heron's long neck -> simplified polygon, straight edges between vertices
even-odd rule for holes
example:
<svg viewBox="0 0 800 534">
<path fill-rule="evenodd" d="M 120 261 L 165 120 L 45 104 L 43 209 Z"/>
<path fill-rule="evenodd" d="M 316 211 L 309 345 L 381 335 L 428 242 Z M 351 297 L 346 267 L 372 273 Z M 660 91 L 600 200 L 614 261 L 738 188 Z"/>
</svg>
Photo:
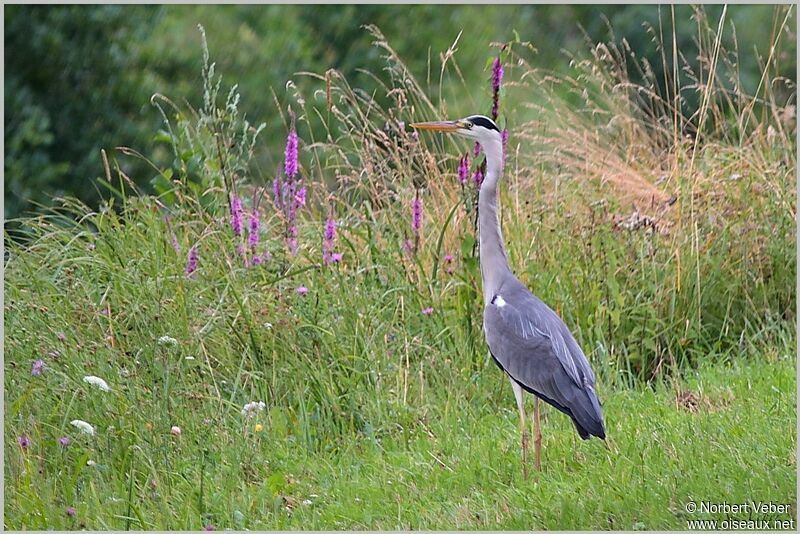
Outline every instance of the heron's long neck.
<svg viewBox="0 0 800 534">
<path fill-rule="evenodd" d="M 503 167 L 502 148 L 502 143 L 498 140 L 483 146 L 486 157 L 487 168 L 485 177 L 479 193 L 478 214 L 479 225 L 480 261 L 483 283 L 484 298 L 486 303 L 491 301 L 504 277 L 510 273 L 501 231 L 498 210 L 498 182 L 502 174 Z"/>
</svg>

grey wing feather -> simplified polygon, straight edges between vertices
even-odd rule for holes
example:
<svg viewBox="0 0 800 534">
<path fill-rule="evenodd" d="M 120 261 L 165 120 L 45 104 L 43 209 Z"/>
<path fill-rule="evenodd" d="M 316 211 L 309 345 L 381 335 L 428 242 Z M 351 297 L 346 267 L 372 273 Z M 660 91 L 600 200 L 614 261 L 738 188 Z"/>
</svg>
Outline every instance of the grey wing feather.
<svg viewBox="0 0 800 534">
<path fill-rule="evenodd" d="M 486 306 L 484 316 L 484 329 L 490 350 L 500 366 L 516 381 L 572 417 L 583 437 L 585 432 L 603 437 L 604 433 L 601 410 L 594 389 L 595 377 L 584 354 L 560 318 L 545 304 L 535 297 L 518 280 L 514 279 L 503 284 L 497 292 L 500 296 L 499 300 L 494 299 Z"/>
<path fill-rule="evenodd" d="M 497 293 L 501 295 L 506 304 L 505 306 L 495 306 L 503 321 L 512 326 L 515 334 L 525 340 L 530 340 L 543 337 L 549 340 L 554 354 L 572 380 L 579 386 L 595 384 L 595 376 L 583 352 L 566 326 L 554 311 L 534 295 L 514 277 L 504 283 Z"/>
</svg>

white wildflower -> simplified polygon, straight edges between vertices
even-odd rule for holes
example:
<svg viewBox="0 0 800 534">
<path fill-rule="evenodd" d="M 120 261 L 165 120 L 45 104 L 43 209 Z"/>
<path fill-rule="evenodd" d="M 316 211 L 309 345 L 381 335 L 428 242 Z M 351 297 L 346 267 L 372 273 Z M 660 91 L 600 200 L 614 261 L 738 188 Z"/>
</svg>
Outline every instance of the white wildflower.
<svg viewBox="0 0 800 534">
<path fill-rule="evenodd" d="M 175 436 L 180 436 L 181 434 L 181 428 L 178 426 L 175 425 L 171 427 L 171 434 Z"/>
<path fill-rule="evenodd" d="M 72 420 L 70 424 L 75 427 L 82 431 L 82 432 L 94 437 L 95 431 L 94 427 L 90 424 L 84 421 L 75 419 L 77 420 Z"/>
<path fill-rule="evenodd" d="M 312 504 L 312 501 L 308 499 L 306 499 L 302 501 L 303 506 L 304 505 L 307 506 Z"/>
<path fill-rule="evenodd" d="M 162 346 L 169 346 L 174 347 L 178 345 L 178 341 L 174 338 L 164 335 L 166 336 L 161 336 L 158 340 L 158 344 Z"/>
<path fill-rule="evenodd" d="M 254 401 L 244 405 L 241 411 L 242 416 L 252 417 L 257 411 L 261 411 L 265 409 L 266 405 L 263 401 Z"/>
<path fill-rule="evenodd" d="M 92 467 L 96 466 L 96 462 L 92 460 L 88 460 L 86 463 L 87 466 Z"/>
<path fill-rule="evenodd" d="M 89 384 L 95 385 L 100 389 L 107 392 L 110 391 L 110 388 L 105 380 L 96 376 L 84 376 L 83 381 Z"/>
</svg>

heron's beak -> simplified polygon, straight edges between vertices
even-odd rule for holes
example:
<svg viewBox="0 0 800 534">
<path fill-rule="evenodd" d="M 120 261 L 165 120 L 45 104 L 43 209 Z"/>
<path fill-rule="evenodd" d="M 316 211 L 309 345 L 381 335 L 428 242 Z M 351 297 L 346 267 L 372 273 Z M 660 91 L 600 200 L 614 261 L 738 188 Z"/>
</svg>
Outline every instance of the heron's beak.
<svg viewBox="0 0 800 534">
<path fill-rule="evenodd" d="M 415 129 L 445 132 L 456 132 L 462 127 L 460 121 L 435 121 L 431 122 L 412 123 L 410 126 Z"/>
</svg>

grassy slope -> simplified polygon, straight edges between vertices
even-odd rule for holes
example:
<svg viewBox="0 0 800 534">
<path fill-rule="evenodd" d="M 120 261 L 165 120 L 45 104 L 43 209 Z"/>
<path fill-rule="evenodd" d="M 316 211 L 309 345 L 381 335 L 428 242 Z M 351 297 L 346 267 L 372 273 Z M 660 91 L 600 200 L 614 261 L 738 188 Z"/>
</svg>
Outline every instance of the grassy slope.
<svg viewBox="0 0 800 534">
<path fill-rule="evenodd" d="M 426 425 L 398 430 L 378 438 L 361 435 L 328 451 L 310 452 L 283 423 L 261 418 L 267 428 L 258 434 L 241 426 L 234 415 L 223 426 L 203 424 L 201 414 L 181 413 L 182 437 L 170 438 L 167 428 L 125 427 L 140 448 L 136 460 L 137 484 L 132 488 L 135 511 L 132 528 L 199 529 L 199 472 L 205 471 L 204 508 L 210 515 L 206 520 L 219 527 L 351 529 L 446 528 L 580 529 L 685 528 L 685 520 L 708 516 L 687 514 L 682 510 L 689 500 L 741 502 L 754 498 L 795 504 L 795 377 L 793 357 L 769 361 L 750 361 L 729 367 L 708 367 L 687 377 L 683 385 L 700 395 L 700 409 L 695 413 L 676 408 L 674 391 L 663 388 L 605 392 L 605 411 L 615 451 L 609 451 L 597 441 L 579 442 L 566 419 L 548 408 L 544 425 L 544 470 L 538 481 L 522 480 L 513 399 L 502 377 L 491 369 L 488 381 L 505 390 L 503 405 L 477 404 L 447 413 L 439 406 L 429 406 Z M 96 442 L 94 454 L 86 444 L 73 444 L 65 455 L 51 439 L 36 444 L 21 472 L 21 456 L 17 447 L 6 448 L 6 528 L 70 528 L 82 523 L 93 529 L 126 527 L 129 463 L 114 439 L 105 436 Z M 78 507 L 77 521 L 66 517 L 60 502 Z M 48 457 L 46 473 L 36 473 L 38 455 Z M 81 499 L 63 501 L 77 485 L 84 489 Z M 203 468 L 198 464 L 204 445 L 212 449 Z M 89 457 L 101 458 L 96 468 L 82 466 Z M 145 480 L 159 480 L 155 489 Z M 244 516 L 238 523 L 236 509 Z"/>
<path fill-rule="evenodd" d="M 96 235 L 36 223 L 45 234 L 23 253 L 13 247 L 6 271 L 5 483 L 7 528 L 198 529 L 209 523 L 218 527 L 277 528 L 684 528 L 687 517 L 682 508 L 688 499 L 737 502 L 750 498 L 795 503 L 795 368 L 793 333 L 776 337 L 778 345 L 731 360 L 708 354 L 700 371 L 687 373 L 680 386 L 699 397 L 697 414 L 677 408 L 672 387 L 630 389 L 609 383 L 607 370 L 599 374 L 608 427 L 615 449 L 610 453 L 599 441 L 580 442 L 566 418 L 547 408 L 544 426 L 544 470 L 538 482 L 521 480 L 517 418 L 510 387 L 479 346 L 471 361 L 451 301 L 457 293 L 449 281 L 434 300 L 437 312 L 428 318 L 418 312 L 426 302 L 388 270 L 383 281 L 343 265 L 335 271 L 305 271 L 276 282 L 266 270 L 241 268 L 213 239 L 229 240 L 226 224 L 205 221 L 208 236 L 195 280 L 183 277 L 183 257 L 172 251 L 164 224 L 145 198 L 119 219 L 109 211 L 91 217 Z M 243 403 L 263 398 L 269 407 L 252 420 L 241 417 Z M 87 420 L 98 429 L 94 439 L 83 437 L 68 423 L 75 418 Z M 195 213 L 172 221 L 179 236 L 201 222 Z M 108 394 L 80 381 L 88 373 L 106 378 L 112 389 Z M 31 363 L 43 356 L 45 373 L 31 377 Z M 24 432 L 33 442 L 24 454 L 15 439 Z M 161 335 L 176 337 L 177 348 L 158 344 Z M 304 299 L 293 292 L 301 282 L 311 289 Z M 63 451 L 56 440 L 71 435 L 72 443 Z M 179 438 L 169 434 L 172 424 L 182 428 Z M 67 506 L 78 508 L 74 519 L 64 514 Z"/>
</svg>

